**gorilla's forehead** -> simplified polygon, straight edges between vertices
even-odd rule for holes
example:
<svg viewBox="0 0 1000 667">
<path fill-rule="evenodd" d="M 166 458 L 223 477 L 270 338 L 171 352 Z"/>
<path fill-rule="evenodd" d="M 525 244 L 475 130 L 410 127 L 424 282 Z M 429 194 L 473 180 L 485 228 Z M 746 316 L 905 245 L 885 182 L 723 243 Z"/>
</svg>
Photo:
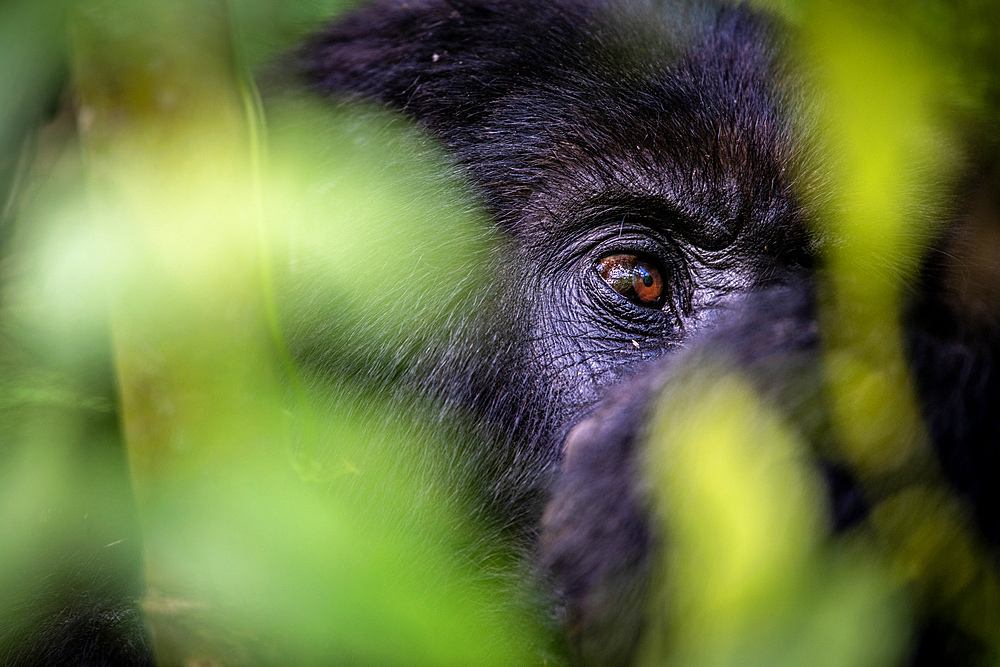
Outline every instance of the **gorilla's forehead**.
<svg viewBox="0 0 1000 667">
<path fill-rule="evenodd" d="M 558 75 L 543 67 L 509 81 L 475 124 L 461 132 L 448 132 L 449 143 L 494 207 L 502 224 L 517 232 L 527 219 L 534 225 L 574 224 L 583 208 L 616 206 L 640 216 L 666 212 L 668 217 L 686 221 L 686 228 L 711 248 L 732 241 L 746 226 L 768 225 L 789 215 L 795 187 L 797 140 L 788 109 L 781 108 L 784 79 L 760 44 L 758 20 L 740 12 L 720 14 L 715 25 L 679 55 L 664 56 L 655 67 L 631 68 L 622 45 L 596 40 L 587 44 L 588 72 L 561 71 Z"/>
<path fill-rule="evenodd" d="M 554 119 L 542 123 L 545 129 L 529 134 L 517 118 L 501 119 L 488 127 L 492 139 L 487 151 L 495 158 L 478 164 L 466 160 L 466 166 L 493 205 L 501 225 L 520 237 L 534 229 L 550 238 L 613 218 L 632 217 L 662 223 L 694 245 L 711 251 L 736 243 L 745 232 L 756 242 L 789 233 L 801 226 L 796 199 L 798 169 L 790 168 L 786 154 L 789 138 L 782 127 L 741 126 L 688 109 L 691 122 L 679 128 L 678 114 L 662 113 L 634 114 L 628 121 L 616 122 L 616 118 L 601 111 L 613 108 L 614 100 L 604 107 L 599 99 L 592 108 L 577 107 L 577 121 Z"/>
<path fill-rule="evenodd" d="M 483 4 L 453 2 L 384 0 L 321 34 L 306 49 L 302 69 L 315 86 L 330 92 L 378 101 L 403 112 L 436 136 L 465 171 L 500 227 L 521 238 L 540 226 L 579 226 L 581 212 L 602 208 L 658 220 L 662 211 L 695 245 L 716 248 L 749 236 L 769 247 L 801 245 L 804 235 L 794 218 L 794 158 L 800 154 L 785 100 L 793 98 L 767 18 L 742 8 L 712 6 L 706 3 L 565 1 L 526 9 L 523 3 L 501 0 Z"/>
</svg>

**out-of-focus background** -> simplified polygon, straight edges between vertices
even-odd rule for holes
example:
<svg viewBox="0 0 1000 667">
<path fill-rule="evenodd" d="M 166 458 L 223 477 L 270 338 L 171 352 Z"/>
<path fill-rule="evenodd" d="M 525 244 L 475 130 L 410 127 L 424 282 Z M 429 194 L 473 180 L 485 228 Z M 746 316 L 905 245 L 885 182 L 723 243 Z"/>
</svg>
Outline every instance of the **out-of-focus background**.
<svg viewBox="0 0 1000 667">
<path fill-rule="evenodd" d="M 554 642 L 518 567 L 454 501 L 440 470 L 448 465 L 443 436 L 408 422 L 362 381 L 365 347 L 441 332 L 462 281 L 488 278 L 489 233 L 474 203 L 433 145 L 405 122 L 373 109 L 339 108 L 286 91 L 263 101 L 260 82 L 274 77 L 280 56 L 349 3 L 259 0 L 7 0 L 0 5 L 0 656 L 92 589 L 129 594 L 119 574 L 145 569 L 142 611 L 162 665 L 350 664 L 391 665 L 538 665 Z M 892 665 L 910 649 L 914 605 L 929 600 L 980 648 L 984 664 L 1000 664 L 1000 593 L 994 568 L 946 487 L 924 482 L 883 499 L 868 526 L 832 544 L 825 538 L 823 492 L 804 447 L 737 379 L 727 378 L 689 391 L 682 419 L 666 420 L 652 444 L 671 442 L 661 479 L 673 549 L 642 656 L 651 665 Z M 832 189 L 817 233 L 830 238 L 824 319 L 831 394 L 848 462 L 864 477 L 926 464 L 926 455 L 895 324 L 901 292 L 945 212 L 941 206 L 974 161 L 996 164 L 1000 118 L 1000 11 L 988 0 L 862 3 L 816 1 L 773 4 L 796 29 L 795 58 L 816 71 L 810 122 L 820 130 Z M 286 341 L 298 322 L 324 320 L 336 382 L 325 384 L 294 364 Z"/>
</svg>

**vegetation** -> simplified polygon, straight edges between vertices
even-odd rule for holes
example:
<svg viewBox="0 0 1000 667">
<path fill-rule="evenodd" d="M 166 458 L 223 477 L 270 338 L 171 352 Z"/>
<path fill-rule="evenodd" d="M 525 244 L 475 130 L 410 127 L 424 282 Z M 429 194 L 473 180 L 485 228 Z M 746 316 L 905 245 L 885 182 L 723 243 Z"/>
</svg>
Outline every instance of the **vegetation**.
<svg viewBox="0 0 1000 667">
<path fill-rule="evenodd" d="M 146 582 L 143 607 L 162 664 L 537 665 L 553 642 L 519 576 L 474 518 L 462 515 L 440 471 L 451 448 L 443 438 L 403 419 L 378 394 L 354 382 L 358 336 L 382 346 L 394 336 L 435 336 L 470 272 L 488 281 L 487 236 L 468 195 L 429 142 L 401 120 L 369 109 L 337 110 L 287 91 L 275 94 L 264 107 L 255 75 L 320 22 L 346 8 L 340 1 L 179 0 L 169 3 L 102 0 L 9 0 L 0 7 L 0 276 L 0 629 L 0 655 L 74 591 L 136 565 L 121 550 L 141 527 Z M 834 193 L 822 215 L 831 280 L 824 287 L 825 360 L 846 460 L 874 490 L 890 472 L 910 482 L 879 497 L 871 522 L 832 545 L 825 537 L 824 494 L 805 448 L 738 378 L 725 376 L 664 398 L 664 424 L 652 439 L 662 451 L 663 520 L 676 537 L 643 652 L 645 663 L 698 665 L 893 665 L 910 645 L 913 601 L 929 599 L 1000 662 L 1000 585 L 957 504 L 932 469 L 909 386 L 896 319 L 900 294 L 944 212 L 938 207 L 970 165 L 969 137 L 979 153 L 997 155 L 1000 100 L 1000 13 L 990 2 L 838 3 L 818 1 L 775 4 L 801 34 L 793 49 L 817 71 L 815 121 L 835 162 L 828 167 Z M 326 382 L 295 367 L 286 340 L 302 320 L 328 320 L 329 348 L 345 351 Z M 102 483 L 121 476 L 119 447 L 127 447 L 132 489 Z"/>
</svg>

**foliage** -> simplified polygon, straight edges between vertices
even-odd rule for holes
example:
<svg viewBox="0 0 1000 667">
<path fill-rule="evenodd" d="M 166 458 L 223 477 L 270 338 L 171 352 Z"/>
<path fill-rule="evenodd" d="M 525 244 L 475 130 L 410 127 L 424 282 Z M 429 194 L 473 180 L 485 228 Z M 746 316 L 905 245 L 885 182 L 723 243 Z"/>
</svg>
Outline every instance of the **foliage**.
<svg viewBox="0 0 1000 667">
<path fill-rule="evenodd" d="M 381 349 L 398 339 L 443 336 L 458 291 L 489 277 L 488 234 L 465 190 L 429 142 L 400 120 L 366 108 L 336 111 L 286 92 L 263 107 L 251 72 L 345 6 L 338 0 L 284 3 L 267 0 L 152 2 L 21 0 L 0 5 L 0 182 L 7 195 L 0 216 L 0 622 L 0 642 L 14 642 L 67 591 L 135 565 L 115 552 L 140 524 L 148 586 L 142 606 L 162 664 L 331 664 L 537 664 L 552 641 L 513 560 L 459 506 L 444 471 L 455 445 L 404 417 L 385 394 L 360 382 L 366 344 Z M 664 423 L 653 436 L 668 530 L 677 536 L 654 606 L 644 660 L 687 664 L 892 665 L 907 648 L 914 597 L 940 596 L 966 631 L 1000 652 L 997 581 L 948 494 L 933 475 L 881 499 L 871 526 L 833 547 L 824 539 L 823 494 L 800 444 L 737 377 L 723 375 L 664 398 Z M 996 10 L 984 1 L 835 6 L 818 1 L 780 5 L 802 35 L 798 53 L 818 71 L 816 122 L 839 161 L 830 167 L 836 198 L 823 209 L 832 279 L 824 288 L 825 363 L 849 462 L 874 486 L 886 470 L 924 469 L 927 455 L 907 379 L 896 318 L 899 295 L 942 213 L 934 208 L 962 170 L 961 145 L 970 132 L 996 137 L 1000 51 Z M 291 360 L 286 339 L 307 319 L 323 318 L 336 362 L 326 380 L 304 375 Z M 133 488 L 110 488 L 101 481 L 120 476 L 118 450 L 125 443 Z M 941 550 L 958 553 L 939 568 Z M 96 544 L 102 557 L 80 560 Z"/>
</svg>

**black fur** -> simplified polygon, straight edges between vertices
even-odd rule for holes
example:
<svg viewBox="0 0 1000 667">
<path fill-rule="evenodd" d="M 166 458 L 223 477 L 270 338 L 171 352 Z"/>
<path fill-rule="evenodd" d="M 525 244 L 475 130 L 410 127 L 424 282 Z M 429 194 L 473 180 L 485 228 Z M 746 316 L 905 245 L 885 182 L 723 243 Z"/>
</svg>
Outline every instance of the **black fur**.
<svg viewBox="0 0 1000 667">
<path fill-rule="evenodd" d="M 412 116 L 447 145 L 510 240 L 500 256 L 510 267 L 486 328 L 471 336 L 476 362 L 439 388 L 467 408 L 471 396 L 482 416 L 535 469 L 551 468 L 566 432 L 596 403 L 607 388 L 635 374 L 640 364 L 669 352 L 712 318 L 726 303 L 811 264 L 811 249 L 799 206 L 795 203 L 796 139 L 782 108 L 787 102 L 766 21 L 748 12 L 704 6 L 679 8 L 676 15 L 652 8 L 604 7 L 589 3 L 548 3 L 530 9 L 519 3 L 417 3 L 378 3 L 333 26 L 305 49 L 302 67 L 309 82 L 327 93 L 379 101 Z M 649 311 L 623 301 L 604 286 L 591 268 L 597 256 L 619 246 L 660 256 L 675 270 L 667 312 Z"/>
<path fill-rule="evenodd" d="M 471 339 L 473 364 L 438 387 L 448 403 L 474 407 L 489 433 L 493 460 L 482 466 L 482 500 L 497 522 L 530 543 L 539 525 L 538 558 L 576 661 L 594 665 L 628 664 L 642 630 L 651 554 L 664 544 L 649 522 L 639 453 L 653 399 L 685 371 L 722 360 L 752 378 L 762 397 L 783 410 L 824 458 L 837 449 L 820 368 L 815 225 L 802 198 L 820 179 L 811 163 L 810 141 L 800 134 L 802 91 L 786 64 L 778 26 L 754 11 L 712 4 L 548 2 L 536 7 L 513 1 L 391 1 L 369 6 L 316 37 L 302 53 L 301 69 L 310 85 L 331 96 L 375 101 L 407 114 L 440 140 L 469 177 L 508 240 L 500 255 L 511 266 L 488 324 Z M 998 343 L 995 307 L 973 327 L 953 303 L 942 268 L 954 242 L 945 234 L 905 307 L 905 329 L 921 407 L 948 480 L 967 499 L 986 543 L 996 546 L 996 436 L 1000 421 L 992 413 L 1000 388 L 993 365 Z M 662 312 L 639 308 L 611 292 L 593 270 L 598 258 L 618 251 L 652 255 L 668 267 L 671 295 Z M 876 499 L 835 456 L 819 464 L 829 484 L 834 531 L 858 524 Z M 921 665 L 968 654 L 934 638 L 949 634 L 934 622 L 911 659 Z"/>
</svg>

